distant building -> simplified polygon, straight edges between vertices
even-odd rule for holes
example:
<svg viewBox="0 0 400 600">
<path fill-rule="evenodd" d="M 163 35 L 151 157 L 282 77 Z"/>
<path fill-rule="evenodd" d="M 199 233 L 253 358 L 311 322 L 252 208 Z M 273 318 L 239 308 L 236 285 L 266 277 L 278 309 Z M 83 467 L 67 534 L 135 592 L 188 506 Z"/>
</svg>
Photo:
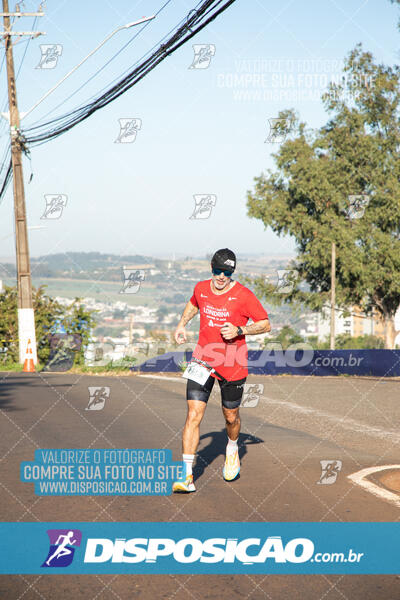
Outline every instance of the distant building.
<svg viewBox="0 0 400 600">
<path fill-rule="evenodd" d="M 301 315 L 301 319 L 306 323 L 306 328 L 300 329 L 300 335 L 305 338 L 312 336 L 318 335 L 318 313 L 306 313 Z"/>
<path fill-rule="evenodd" d="M 335 335 L 347 334 L 353 337 L 357 337 L 365 335 L 372 335 L 381 339 L 385 340 L 385 326 L 380 314 L 375 310 L 371 316 L 365 315 L 359 306 L 353 306 L 350 310 L 350 315 L 345 317 L 343 310 L 337 307 L 335 311 Z M 317 316 L 317 333 L 319 342 L 330 337 L 330 307 L 325 307 Z M 400 329 L 400 306 L 395 315 L 395 325 L 396 329 Z M 396 339 L 396 343 L 400 345 L 400 333 Z"/>
<path fill-rule="evenodd" d="M 134 337 L 135 335 L 140 337 L 144 337 L 146 334 L 146 330 L 143 328 L 132 328 L 131 332 Z"/>
<path fill-rule="evenodd" d="M 249 350 L 260 350 L 264 349 L 265 345 L 265 344 L 268 340 L 268 337 L 267 337 L 264 332 L 263 334 L 259 334 L 248 336 L 246 338 L 246 343 Z"/>
</svg>

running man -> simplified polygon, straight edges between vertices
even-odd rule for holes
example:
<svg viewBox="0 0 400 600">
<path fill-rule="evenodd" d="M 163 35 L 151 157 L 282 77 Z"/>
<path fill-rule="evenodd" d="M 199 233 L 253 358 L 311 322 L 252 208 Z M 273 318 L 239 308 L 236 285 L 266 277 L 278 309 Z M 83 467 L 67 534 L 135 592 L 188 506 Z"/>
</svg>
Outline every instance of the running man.
<svg viewBox="0 0 400 600">
<path fill-rule="evenodd" d="M 69 531 L 68 534 L 64 535 L 61 534 L 58 538 L 56 542 L 57 548 L 53 554 L 46 562 L 47 565 L 50 566 L 50 562 L 55 558 L 60 558 L 66 555 L 71 554 L 71 550 L 66 546 L 76 544 L 76 540 L 72 539 L 74 534 L 73 535 L 73 531 Z"/>
<path fill-rule="evenodd" d="M 185 466 L 184 480 L 173 483 L 173 492 L 195 492 L 192 469 L 200 435 L 200 426 L 216 377 L 221 391 L 222 411 L 225 418 L 228 440 L 223 475 L 225 481 L 231 481 L 236 478 L 240 470 L 240 463 L 238 451 L 238 440 L 240 429 L 239 409 L 248 372 L 247 365 L 247 348 L 245 336 L 269 332 L 271 328 L 267 312 L 253 293 L 239 282 L 232 280 L 232 275 L 236 267 L 236 256 L 231 250 L 226 248 L 216 251 L 211 261 L 212 278 L 196 284 L 193 295 L 187 304 L 175 332 L 175 341 L 179 344 L 186 341 L 185 325 L 200 311 L 200 327 L 198 343 L 194 351 L 187 375 L 187 416 L 183 431 L 182 447 Z M 247 325 L 249 319 L 253 320 L 253 324 Z"/>
</svg>

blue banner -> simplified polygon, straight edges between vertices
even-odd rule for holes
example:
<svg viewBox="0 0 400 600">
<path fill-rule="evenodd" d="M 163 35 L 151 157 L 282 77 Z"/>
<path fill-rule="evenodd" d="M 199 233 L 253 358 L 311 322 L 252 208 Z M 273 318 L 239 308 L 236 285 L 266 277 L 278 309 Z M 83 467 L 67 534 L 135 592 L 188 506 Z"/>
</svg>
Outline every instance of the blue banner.
<svg viewBox="0 0 400 600">
<path fill-rule="evenodd" d="M 172 484 L 183 477 L 183 462 L 172 462 L 172 450 L 162 449 L 36 449 L 35 454 L 35 461 L 21 461 L 20 474 L 21 481 L 34 483 L 35 495 L 69 496 L 82 495 L 168 495 L 172 493 Z"/>
<path fill-rule="evenodd" d="M 181 574 L 255 574 L 259 573 L 284 574 L 398 574 L 400 566 L 400 523 L 278 523 L 248 522 L 228 523 L 222 522 L 190 523 L 131 522 L 125 523 L 106 522 L 45 523 L 18 522 L 0 524 L 0 574 Z"/>
<path fill-rule="evenodd" d="M 327 376 L 345 375 L 358 375 L 382 377 L 400 377 L 400 350 L 387 350 L 383 349 L 371 350 L 314 350 L 309 344 L 297 344 L 298 349 L 274 349 L 258 351 L 249 350 L 247 363 L 249 374 L 268 375 L 277 375 L 281 374 Z M 180 372 L 182 364 L 190 360 L 192 352 L 170 352 L 145 361 L 140 365 L 132 367 L 132 371 L 149 372 Z"/>
</svg>

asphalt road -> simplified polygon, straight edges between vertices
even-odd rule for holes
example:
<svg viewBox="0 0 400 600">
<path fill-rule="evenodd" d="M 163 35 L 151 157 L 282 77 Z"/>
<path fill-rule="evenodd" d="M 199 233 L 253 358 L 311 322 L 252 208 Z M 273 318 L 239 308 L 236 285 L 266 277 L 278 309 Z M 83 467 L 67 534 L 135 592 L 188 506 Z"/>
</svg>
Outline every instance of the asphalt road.
<svg viewBox="0 0 400 600">
<path fill-rule="evenodd" d="M 181 431 L 186 412 L 185 385 L 180 381 L 137 376 L 121 377 L 102 377 L 67 374 L 4 374 L 0 375 L 1 464 L 0 491 L 2 521 L 352 521 L 398 521 L 399 508 L 352 483 L 346 476 L 367 467 L 399 463 L 399 381 L 353 378 L 251 377 L 248 381 L 265 387 L 254 406 L 241 408 L 242 430 L 240 439 L 241 475 L 237 481 L 228 484 L 221 478 L 226 439 L 217 388 L 212 394 L 201 429 L 201 439 L 195 472 L 196 494 L 158 497 L 39 497 L 34 495 L 33 484 L 19 482 L 20 461 L 32 460 L 36 448 L 171 448 L 175 460 L 180 460 Z M 0 599 L 102 599 L 108 598 L 180 599 L 319 600 L 393 600 L 400 597 L 400 578 L 396 576 L 322 576 L 164 575 L 140 576 L 134 575 L 68 576 L 16 575 L 0 577 Z M 89 400 L 88 386 L 109 386 L 110 395 L 102 410 L 85 410 Z M 334 484 L 320 485 L 321 460 L 341 461 L 342 467 Z"/>
</svg>

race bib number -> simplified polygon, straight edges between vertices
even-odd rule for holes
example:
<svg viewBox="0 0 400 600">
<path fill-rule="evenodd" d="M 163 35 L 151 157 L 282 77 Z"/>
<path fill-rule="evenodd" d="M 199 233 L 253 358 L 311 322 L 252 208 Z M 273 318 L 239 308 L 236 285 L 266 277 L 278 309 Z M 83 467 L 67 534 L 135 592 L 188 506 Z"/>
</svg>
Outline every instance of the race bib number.
<svg viewBox="0 0 400 600">
<path fill-rule="evenodd" d="M 185 378 L 190 379 L 200 384 L 200 385 L 204 385 L 210 375 L 211 371 L 204 366 L 199 364 L 195 362 L 190 362 L 186 368 L 182 375 Z"/>
</svg>

